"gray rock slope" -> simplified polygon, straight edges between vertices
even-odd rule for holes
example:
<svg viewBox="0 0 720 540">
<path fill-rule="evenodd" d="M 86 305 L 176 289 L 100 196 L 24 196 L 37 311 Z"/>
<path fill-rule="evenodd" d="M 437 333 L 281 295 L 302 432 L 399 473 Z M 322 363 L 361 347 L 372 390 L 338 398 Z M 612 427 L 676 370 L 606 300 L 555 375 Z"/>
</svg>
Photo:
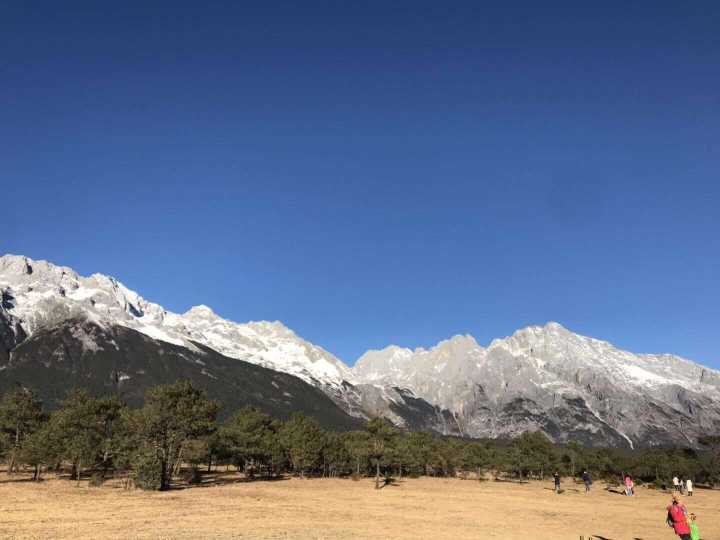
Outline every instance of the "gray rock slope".
<svg viewBox="0 0 720 540">
<path fill-rule="evenodd" d="M 53 329 L 67 321 L 84 320 L 118 335 L 117 327 L 127 328 L 158 342 L 170 344 L 198 356 L 208 349 L 227 357 L 292 375 L 323 391 L 339 407 L 358 420 L 379 414 L 408 429 L 433 429 L 442 433 L 476 437 L 511 437 L 528 430 L 541 430 L 557 441 L 579 440 L 587 444 L 625 447 L 696 444 L 701 435 L 720 432 L 720 373 L 673 355 L 639 355 L 617 349 L 609 343 L 573 333 L 555 322 L 526 328 L 482 348 L 472 336 L 455 336 L 430 349 L 412 350 L 395 346 L 365 353 L 352 369 L 327 351 L 299 337 L 280 322 L 236 323 L 222 318 L 205 306 L 197 306 L 180 315 L 146 300 L 111 277 L 99 274 L 84 278 L 71 269 L 15 255 L 0 256 L 0 379 L 18 347 L 29 339 Z"/>
<path fill-rule="evenodd" d="M 50 332 L 71 321 L 86 321 L 103 330 L 99 333 L 70 333 L 78 340 L 85 342 L 81 350 L 95 350 L 104 346 L 91 342 L 94 335 L 122 336 L 128 342 L 116 344 L 119 348 L 130 347 L 130 337 L 138 333 L 151 340 L 185 349 L 187 354 L 201 362 L 207 348 L 240 363 L 248 363 L 291 375 L 319 389 L 347 413 L 360 420 L 379 415 L 386 416 L 398 425 L 412 429 L 432 429 L 449 433 L 457 433 L 457 427 L 448 422 L 449 414 L 417 398 L 407 389 L 380 388 L 370 384 L 354 384 L 352 370 L 329 352 L 303 339 L 279 322 L 260 321 L 240 324 L 221 318 L 206 306 L 195 306 L 183 314 L 173 313 L 154 303 L 148 301 L 113 278 L 98 273 L 85 278 L 69 268 L 14 255 L 0 256 L 0 378 L 10 376 L 17 365 L 17 356 L 23 343 L 36 337 L 46 340 L 57 333 Z M 219 397 L 227 398 L 227 394 L 219 395 L 221 385 L 215 384 L 210 387 Z M 50 385 L 40 377 L 31 377 L 35 385 Z M 135 376 L 126 385 L 140 384 L 141 379 Z M 32 350 L 48 351 L 50 345 Z M 178 363 L 178 374 L 185 365 Z M 162 346 L 148 349 L 162 351 Z M 16 362 L 8 361 L 14 353 Z M 27 378 L 29 371 L 25 369 L 23 377 Z M 122 332 L 118 329 L 126 329 L 134 332 Z M 23 365 L 30 365 L 26 357 Z M 138 361 L 131 357 L 128 362 Z"/>
<path fill-rule="evenodd" d="M 451 412 L 456 418 L 463 434 L 475 437 L 510 437 L 527 430 L 543 430 L 556 441 L 579 440 L 591 445 L 609 444 L 616 446 L 696 445 L 698 437 L 710 432 L 720 432 L 720 373 L 679 357 L 670 355 L 638 355 L 617 349 L 608 342 L 578 335 L 555 323 L 521 329 L 509 337 L 495 340 L 485 349 L 470 336 L 456 336 L 428 350 L 418 349 L 414 351 L 393 346 L 364 354 L 355 365 L 354 373 L 357 381 L 407 388 L 418 396 Z"/>
</svg>

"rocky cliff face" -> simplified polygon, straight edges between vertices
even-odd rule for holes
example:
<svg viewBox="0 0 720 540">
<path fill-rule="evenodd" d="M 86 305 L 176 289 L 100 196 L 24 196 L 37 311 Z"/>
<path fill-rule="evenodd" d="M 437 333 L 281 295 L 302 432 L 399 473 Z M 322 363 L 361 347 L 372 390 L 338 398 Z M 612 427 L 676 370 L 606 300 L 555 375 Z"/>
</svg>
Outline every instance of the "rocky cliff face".
<svg viewBox="0 0 720 540">
<path fill-rule="evenodd" d="M 206 351 L 211 350 L 240 364 L 249 363 L 293 376 L 320 390 L 345 412 L 359 420 L 383 413 L 401 426 L 445 431 L 442 421 L 443 412 L 423 414 L 417 410 L 434 411 L 435 407 L 415 398 L 408 389 L 402 392 L 377 388 L 371 384 L 355 385 L 352 370 L 329 352 L 301 338 L 281 323 L 264 321 L 240 324 L 221 318 L 206 306 L 197 306 L 182 314 L 173 313 L 154 303 L 148 301 L 113 278 L 98 273 L 85 278 L 69 268 L 20 256 L 7 255 L 0 258 L 0 293 L 4 300 L 0 309 L 0 377 L 7 378 L 17 372 L 19 348 L 25 341 L 48 340 L 54 331 L 71 321 L 92 323 L 98 330 L 125 338 L 135 334 L 119 333 L 118 328 L 132 330 L 159 344 L 153 351 L 163 351 L 162 344 L 182 348 L 184 356 L 202 362 Z M 81 365 L 80 373 L 93 369 L 92 363 L 80 362 L 77 351 L 97 348 L 106 349 L 105 345 L 92 345 L 94 333 L 72 332 L 61 342 L 72 360 L 65 360 L 64 367 Z M 35 385 L 48 385 L 39 377 L 30 377 L 26 369 L 22 380 L 32 380 Z M 115 337 L 115 345 L 124 351 L 130 344 Z M 47 354 L 50 345 L 33 349 Z M 164 358 L 153 357 L 155 363 L 165 365 Z M 65 346 L 70 338 L 78 341 L 71 347 Z M 143 380 L 130 378 L 130 386 Z M 212 385 L 213 392 L 217 395 L 219 385 Z M 206 377 L 220 377 L 211 373 Z"/>
<path fill-rule="evenodd" d="M 508 338 L 494 340 L 487 348 L 480 347 L 470 336 L 457 336 L 429 350 L 419 349 L 415 351 L 393 347 L 368 353 L 358 360 L 354 371 L 359 381 L 378 381 L 408 388 L 419 396 L 456 414 L 464 433 L 473 436 L 503 437 L 516 435 L 528 429 L 541 429 L 558 441 L 573 439 L 597 445 L 606 441 L 617 446 L 694 445 L 700 435 L 720 430 L 720 373 L 681 358 L 669 355 L 636 355 L 613 347 L 610 343 L 574 334 L 557 323 L 521 329 Z"/>
<path fill-rule="evenodd" d="M 291 375 L 319 390 L 346 413 L 360 420 L 379 414 L 408 429 L 433 429 L 442 433 L 478 437 L 511 437 L 528 430 L 541 430 L 557 441 L 580 440 L 587 444 L 622 446 L 695 445 L 699 436 L 720 431 L 720 373 L 673 355 L 638 355 L 615 348 L 610 343 L 575 334 L 556 323 L 525 328 L 483 347 L 471 336 L 455 336 L 430 349 L 409 349 L 393 346 L 364 354 L 352 369 L 330 353 L 306 341 L 279 322 L 236 323 L 220 317 L 206 306 L 197 306 L 182 314 L 172 313 L 138 295 L 113 278 L 99 274 L 84 278 L 69 268 L 9 254 L 0 258 L 0 384 L 22 365 L 48 361 L 62 353 L 50 351 L 50 346 L 31 349 L 52 358 L 18 359 L 29 343 L 47 339 L 70 321 L 90 323 L 107 338 L 98 346 L 87 333 L 70 331 L 62 342 L 73 359 L 62 364 L 83 366 L 78 373 L 94 370 L 92 362 L 79 361 L 78 350 L 91 351 L 97 346 L 106 350 L 111 340 L 119 350 L 132 350 L 127 337 L 138 333 L 155 345 L 150 366 L 157 365 L 172 372 L 174 366 L 159 357 L 170 344 L 178 351 L 176 358 L 189 358 L 199 366 L 208 351 L 228 359 Z M 221 370 L 196 377 L 223 377 Z"/>
</svg>

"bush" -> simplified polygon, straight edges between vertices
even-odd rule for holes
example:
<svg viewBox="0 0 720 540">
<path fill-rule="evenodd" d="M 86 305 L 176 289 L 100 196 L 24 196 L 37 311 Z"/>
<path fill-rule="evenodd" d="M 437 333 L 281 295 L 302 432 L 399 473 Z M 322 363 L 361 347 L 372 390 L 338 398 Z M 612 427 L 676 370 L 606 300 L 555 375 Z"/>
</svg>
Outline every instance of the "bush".
<svg viewBox="0 0 720 540">
<path fill-rule="evenodd" d="M 136 486 L 141 489 L 146 490 L 160 490 L 162 486 L 162 469 L 160 461 L 154 456 L 141 454 L 133 460 L 133 479 Z"/>
</svg>

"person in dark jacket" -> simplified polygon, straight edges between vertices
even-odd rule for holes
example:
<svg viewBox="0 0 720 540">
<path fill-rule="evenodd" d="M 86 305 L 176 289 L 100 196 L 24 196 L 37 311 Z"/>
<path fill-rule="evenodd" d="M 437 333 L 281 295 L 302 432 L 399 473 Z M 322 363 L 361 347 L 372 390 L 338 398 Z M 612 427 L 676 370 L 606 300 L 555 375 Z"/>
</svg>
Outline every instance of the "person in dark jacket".
<svg viewBox="0 0 720 540">
<path fill-rule="evenodd" d="M 585 493 L 589 493 L 592 482 L 591 478 L 587 470 L 584 470 L 582 474 L 582 478 L 585 488 Z"/>
<path fill-rule="evenodd" d="M 554 488 L 555 492 L 559 494 L 560 492 L 560 476 L 558 471 L 555 471 L 553 475 L 554 481 Z"/>
</svg>

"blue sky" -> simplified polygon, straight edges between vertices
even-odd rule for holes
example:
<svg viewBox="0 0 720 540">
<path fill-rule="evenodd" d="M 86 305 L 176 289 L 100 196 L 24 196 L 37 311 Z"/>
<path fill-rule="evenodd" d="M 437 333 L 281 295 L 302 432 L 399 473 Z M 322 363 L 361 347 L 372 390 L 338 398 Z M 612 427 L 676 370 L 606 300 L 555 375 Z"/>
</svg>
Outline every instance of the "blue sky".
<svg viewBox="0 0 720 540">
<path fill-rule="evenodd" d="M 492 7 L 483 2 L 174 2 L 3 2 L 0 11 L 0 250 L 72 266 L 81 273 L 108 272 L 149 299 L 178 312 L 203 302 L 233 321 L 277 319 L 351 363 L 366 349 L 388 345 L 428 346 L 456 333 L 472 333 L 483 345 L 522 326 L 555 320 L 578 332 L 602 338 L 637 352 L 674 352 L 719 368 L 718 330 L 720 321 L 720 37 L 720 5 L 716 2 L 501 2 Z"/>
</svg>

